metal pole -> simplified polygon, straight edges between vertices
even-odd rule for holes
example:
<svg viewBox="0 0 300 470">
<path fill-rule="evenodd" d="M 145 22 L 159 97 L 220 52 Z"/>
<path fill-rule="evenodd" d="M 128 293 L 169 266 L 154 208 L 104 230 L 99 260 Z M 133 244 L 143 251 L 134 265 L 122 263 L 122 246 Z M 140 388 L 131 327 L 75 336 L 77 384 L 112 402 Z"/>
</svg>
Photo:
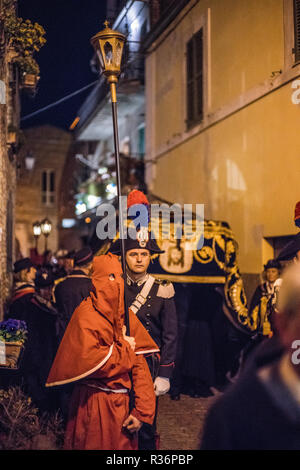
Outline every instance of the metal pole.
<svg viewBox="0 0 300 470">
<path fill-rule="evenodd" d="M 124 233 L 124 224 L 122 208 L 121 201 L 121 178 L 120 167 L 119 144 L 118 130 L 117 111 L 117 105 L 116 86 L 116 82 L 111 82 L 110 85 L 112 108 L 113 123 L 114 137 L 115 159 L 116 166 L 117 186 L 118 201 L 119 211 L 119 229 L 121 248 L 121 258 L 122 268 L 124 276 L 124 284 L 126 281 L 126 261 L 125 256 Z M 129 320 L 128 305 L 126 295 L 124 289 L 124 298 L 125 318 L 126 334 L 130 337 L 130 329 Z"/>
</svg>

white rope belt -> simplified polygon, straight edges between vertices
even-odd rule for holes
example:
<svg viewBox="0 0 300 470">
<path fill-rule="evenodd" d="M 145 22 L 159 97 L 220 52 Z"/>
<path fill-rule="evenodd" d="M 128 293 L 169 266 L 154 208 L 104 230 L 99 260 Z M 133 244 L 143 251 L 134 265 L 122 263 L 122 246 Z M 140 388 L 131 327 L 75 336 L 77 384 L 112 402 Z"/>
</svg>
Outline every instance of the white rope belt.
<svg viewBox="0 0 300 470">
<path fill-rule="evenodd" d="M 125 389 L 112 389 L 104 387 L 99 386 L 94 384 L 86 383 L 88 382 L 82 382 L 86 385 L 90 387 L 98 389 L 102 391 L 116 393 L 120 393 L 125 394 L 123 393 L 128 393 L 128 389 L 124 388 Z"/>
</svg>

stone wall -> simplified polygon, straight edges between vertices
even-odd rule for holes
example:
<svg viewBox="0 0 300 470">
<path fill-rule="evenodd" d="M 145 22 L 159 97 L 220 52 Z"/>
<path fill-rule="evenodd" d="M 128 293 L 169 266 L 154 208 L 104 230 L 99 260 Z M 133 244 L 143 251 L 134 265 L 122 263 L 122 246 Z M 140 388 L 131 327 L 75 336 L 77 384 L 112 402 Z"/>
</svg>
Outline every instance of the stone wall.
<svg viewBox="0 0 300 470">
<path fill-rule="evenodd" d="M 5 40 L 2 32 L 0 47 L 0 75 L 1 85 L 0 108 L 0 320 L 2 320 L 4 312 L 5 304 L 11 293 L 12 283 L 12 269 L 15 256 L 14 223 L 15 192 L 16 184 L 16 146 L 7 143 L 8 139 L 8 125 L 13 124 L 18 128 L 20 107 L 19 102 L 19 90 L 18 78 L 14 76 L 14 71 L 11 62 L 11 57 L 6 47 Z"/>
<path fill-rule="evenodd" d="M 65 184 L 62 180 L 62 174 L 66 159 L 72 145 L 72 135 L 68 132 L 50 125 L 42 125 L 24 130 L 25 140 L 25 144 L 21 151 L 20 160 L 20 166 L 17 184 L 16 205 L 16 235 L 20 244 L 21 252 L 23 256 L 30 256 L 30 248 L 34 248 L 35 244 L 32 228 L 32 224 L 37 221 L 40 222 L 47 217 L 52 223 L 52 228 L 51 233 L 48 239 L 48 248 L 54 252 L 59 248 L 59 233 L 61 225 L 61 221 L 59 215 L 62 202 L 60 187 Z M 53 170 L 55 174 L 55 191 L 53 204 L 49 205 L 45 205 L 42 200 L 42 172 L 45 170 Z M 35 159 L 34 168 L 31 170 L 26 169 L 25 162 L 25 157 L 29 154 Z M 43 253 L 45 246 L 45 241 L 42 234 L 37 244 L 39 253 Z M 68 175 L 65 174 L 66 187 Z"/>
</svg>

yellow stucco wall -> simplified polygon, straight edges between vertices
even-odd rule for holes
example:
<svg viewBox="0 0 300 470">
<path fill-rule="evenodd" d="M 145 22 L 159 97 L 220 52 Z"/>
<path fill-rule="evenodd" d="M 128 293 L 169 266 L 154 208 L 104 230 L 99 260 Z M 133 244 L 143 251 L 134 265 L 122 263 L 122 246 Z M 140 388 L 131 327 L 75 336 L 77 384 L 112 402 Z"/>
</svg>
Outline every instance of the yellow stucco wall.
<svg viewBox="0 0 300 470">
<path fill-rule="evenodd" d="M 240 246 L 240 266 L 244 272 L 257 272 L 261 264 L 262 236 L 280 236 L 294 233 L 293 214 L 295 202 L 300 199 L 299 181 L 300 177 L 300 107 L 291 103 L 291 86 L 285 86 L 227 119 L 182 144 L 158 160 L 157 164 L 155 184 L 153 192 L 168 200 L 183 203 L 205 203 L 205 217 L 228 221 L 236 235 Z M 299 126 L 294 124 L 299 121 Z"/>
<path fill-rule="evenodd" d="M 210 74 L 211 105 L 205 112 L 213 113 L 232 102 L 238 97 L 269 79 L 272 72 L 284 68 L 283 2 L 279 0 L 209 0 L 198 2 L 169 35 L 151 54 L 151 68 L 155 64 L 155 107 L 151 133 L 146 136 L 152 146 L 152 157 L 158 155 L 155 172 L 150 175 L 152 192 L 167 200 L 182 203 L 205 203 L 205 217 L 227 221 L 235 233 L 240 246 L 239 264 L 243 272 L 256 273 L 261 270 L 263 259 L 263 237 L 288 235 L 296 232 L 293 220 L 294 205 L 300 198 L 300 106 L 292 103 L 291 81 L 213 125 L 201 131 L 160 155 L 162 149 L 170 140 L 186 131 L 185 116 L 185 44 L 191 34 L 197 31 L 202 17 L 210 6 L 211 41 L 209 45 L 211 65 Z"/>
</svg>

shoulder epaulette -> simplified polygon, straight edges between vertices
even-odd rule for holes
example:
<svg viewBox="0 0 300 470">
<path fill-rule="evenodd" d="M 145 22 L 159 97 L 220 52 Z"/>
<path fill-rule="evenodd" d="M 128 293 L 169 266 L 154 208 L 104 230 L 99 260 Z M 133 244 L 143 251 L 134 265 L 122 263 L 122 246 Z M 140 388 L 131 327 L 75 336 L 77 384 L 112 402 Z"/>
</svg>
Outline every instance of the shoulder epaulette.
<svg viewBox="0 0 300 470">
<path fill-rule="evenodd" d="M 172 283 L 166 280 L 156 279 L 155 283 L 159 284 L 159 289 L 158 287 L 157 295 L 158 297 L 167 298 L 171 298 L 174 296 L 175 292 L 174 288 Z"/>
<path fill-rule="evenodd" d="M 67 278 L 67 276 L 59 278 L 54 281 L 54 287 L 56 287 L 56 286 Z"/>
</svg>

